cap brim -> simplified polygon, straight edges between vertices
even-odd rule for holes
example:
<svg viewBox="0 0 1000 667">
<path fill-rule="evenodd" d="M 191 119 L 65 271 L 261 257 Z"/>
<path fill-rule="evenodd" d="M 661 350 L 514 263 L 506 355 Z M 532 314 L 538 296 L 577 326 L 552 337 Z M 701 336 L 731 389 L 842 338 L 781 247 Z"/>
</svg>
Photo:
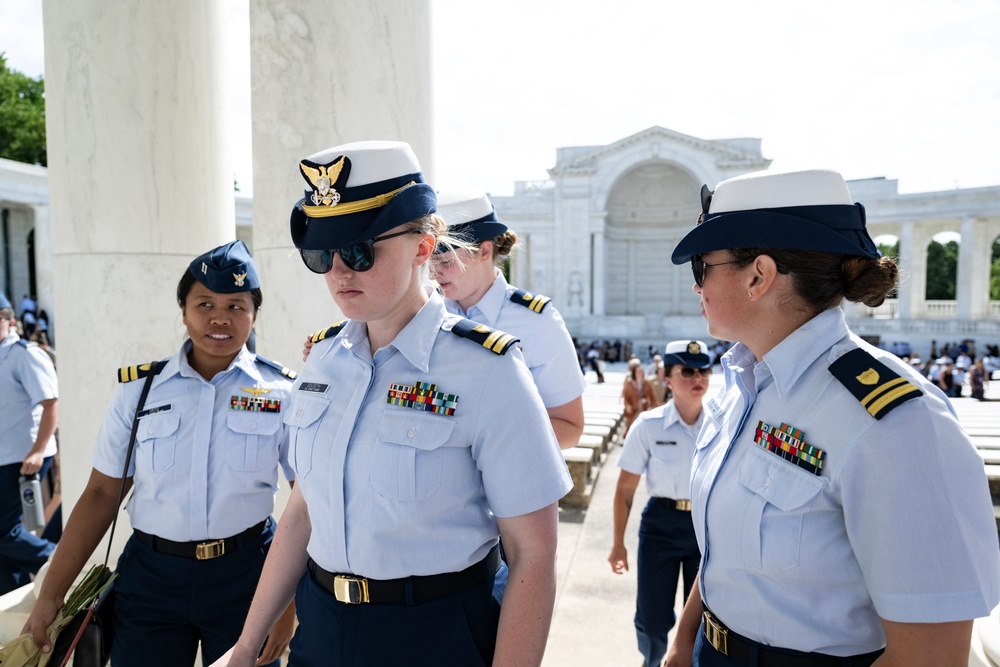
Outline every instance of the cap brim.
<svg viewBox="0 0 1000 667">
<path fill-rule="evenodd" d="M 711 366 L 711 360 L 706 354 L 670 353 L 663 356 L 663 363 L 665 366 L 676 365 L 681 365 L 696 368 L 707 368 Z"/>
</svg>

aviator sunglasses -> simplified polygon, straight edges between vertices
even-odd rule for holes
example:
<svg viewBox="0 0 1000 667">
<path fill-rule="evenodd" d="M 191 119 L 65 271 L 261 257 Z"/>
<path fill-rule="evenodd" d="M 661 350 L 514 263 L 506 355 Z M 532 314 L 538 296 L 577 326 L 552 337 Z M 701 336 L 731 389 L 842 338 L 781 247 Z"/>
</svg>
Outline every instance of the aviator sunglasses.
<svg viewBox="0 0 1000 667">
<path fill-rule="evenodd" d="M 364 272 L 370 270 L 374 264 L 374 250 L 373 246 L 376 242 L 389 239 L 411 233 L 422 233 L 417 229 L 407 230 L 378 237 L 355 243 L 345 247 L 323 250 L 313 250 L 301 249 L 300 253 L 304 263 L 310 271 L 319 274 L 325 274 L 332 269 L 335 254 L 339 253 L 346 267 L 355 272 Z"/>
<path fill-rule="evenodd" d="M 691 261 L 693 276 L 696 284 L 699 288 L 703 287 L 707 268 L 721 265 L 737 263 L 737 261 L 719 262 L 720 263 L 710 264 L 705 262 L 701 259 L 701 255 L 696 255 L 692 257 Z"/>
<path fill-rule="evenodd" d="M 696 373 L 700 374 L 703 378 L 712 375 L 712 367 L 704 368 L 696 368 L 684 366 L 679 369 L 679 373 L 684 379 L 692 379 Z"/>
</svg>

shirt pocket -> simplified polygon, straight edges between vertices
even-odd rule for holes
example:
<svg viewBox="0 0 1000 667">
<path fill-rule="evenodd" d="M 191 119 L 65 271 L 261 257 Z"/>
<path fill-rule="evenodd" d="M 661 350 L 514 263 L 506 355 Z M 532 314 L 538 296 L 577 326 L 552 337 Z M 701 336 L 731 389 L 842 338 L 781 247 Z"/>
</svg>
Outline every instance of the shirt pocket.
<svg viewBox="0 0 1000 667">
<path fill-rule="evenodd" d="M 143 468 L 154 473 L 162 473 L 174 465 L 177 435 L 179 424 L 179 414 L 172 412 L 165 412 L 148 415 L 141 418 L 136 436 L 136 459 L 137 470 Z"/>
<path fill-rule="evenodd" d="M 740 464 L 739 482 L 749 493 L 750 500 L 747 504 L 741 544 L 741 550 L 744 560 L 751 565 L 769 571 L 783 571 L 798 566 L 802 547 L 803 526 L 814 500 L 827 483 L 824 479 L 801 469 L 755 445 Z"/>
<path fill-rule="evenodd" d="M 389 499 L 401 501 L 421 501 L 432 495 L 441 485 L 444 454 L 441 449 L 451 436 L 455 425 L 454 421 L 439 416 L 427 415 L 411 410 L 401 411 L 388 411 L 383 414 L 378 425 L 378 435 L 370 465 L 370 482 L 379 494 Z"/>
<path fill-rule="evenodd" d="M 330 400 L 315 397 L 299 395 L 294 398 L 292 405 L 292 409 L 284 415 L 283 422 L 289 426 L 289 450 L 296 477 L 303 478 L 307 477 L 313 467 L 313 455 L 316 437 L 323 417 L 330 405 Z"/>
<path fill-rule="evenodd" d="M 227 424 L 229 431 L 226 447 L 226 462 L 231 469 L 240 472 L 254 472 L 273 469 L 278 465 L 279 444 L 275 436 L 280 426 L 280 418 L 277 414 L 230 410 L 227 419 Z"/>
</svg>

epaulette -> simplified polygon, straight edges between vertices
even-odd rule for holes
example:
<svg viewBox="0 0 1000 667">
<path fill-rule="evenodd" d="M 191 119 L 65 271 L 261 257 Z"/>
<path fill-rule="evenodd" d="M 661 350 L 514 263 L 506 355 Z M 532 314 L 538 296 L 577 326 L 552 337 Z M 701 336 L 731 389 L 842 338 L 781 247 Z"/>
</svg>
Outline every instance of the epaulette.
<svg viewBox="0 0 1000 667">
<path fill-rule="evenodd" d="M 830 371 L 861 403 L 864 408 L 876 419 L 880 419 L 904 402 L 922 395 L 922 391 L 910 381 L 893 371 L 862 348 L 857 348 L 843 355 L 828 367 Z"/>
<path fill-rule="evenodd" d="M 343 320 L 328 328 L 319 330 L 311 336 L 311 340 L 313 343 L 317 343 L 329 337 L 336 336 L 346 325 L 350 321 L 346 320 Z"/>
<path fill-rule="evenodd" d="M 456 322 L 451 330 L 454 334 L 478 343 L 498 355 L 503 355 L 515 343 L 520 339 L 498 330 L 494 330 L 487 326 L 464 318 Z"/>
<path fill-rule="evenodd" d="M 129 382 L 146 377 L 151 374 L 156 375 L 166 366 L 167 359 L 154 363 L 149 363 L 124 367 L 120 368 L 117 372 L 119 384 Z"/>
<path fill-rule="evenodd" d="M 537 313 L 541 313 L 550 302 L 550 298 L 542 295 L 534 295 L 523 290 L 515 290 L 510 297 L 510 301 L 526 307 Z"/>
<path fill-rule="evenodd" d="M 28 342 L 30 341 L 21 338 L 16 341 L 15 340 L 15 344 L 20 345 L 25 348 L 27 348 L 32 344 Z"/>
<path fill-rule="evenodd" d="M 293 380 L 297 378 L 297 373 L 277 362 L 270 360 L 259 355 L 255 356 L 257 361 L 276 370 L 281 374 L 286 377 Z"/>
</svg>

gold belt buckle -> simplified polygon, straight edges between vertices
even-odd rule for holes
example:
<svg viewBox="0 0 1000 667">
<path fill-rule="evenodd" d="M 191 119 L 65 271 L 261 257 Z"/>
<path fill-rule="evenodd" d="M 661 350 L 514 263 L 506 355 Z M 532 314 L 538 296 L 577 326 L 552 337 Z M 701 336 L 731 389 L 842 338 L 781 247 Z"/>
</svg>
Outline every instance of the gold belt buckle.
<svg viewBox="0 0 1000 667">
<path fill-rule="evenodd" d="M 691 511 L 691 500 L 675 500 L 675 509 L 682 511 Z"/>
<path fill-rule="evenodd" d="M 717 650 L 724 655 L 728 655 L 727 646 L 727 638 L 728 632 L 726 628 L 721 625 L 710 612 L 706 610 L 703 614 L 705 621 L 705 636 L 709 643 Z"/>
<path fill-rule="evenodd" d="M 341 575 L 337 575 L 334 579 L 333 592 L 336 599 L 340 602 L 348 604 L 370 603 L 367 579 Z"/>
<path fill-rule="evenodd" d="M 202 543 L 196 545 L 196 551 L 195 555 L 197 560 L 205 560 L 212 559 L 224 555 L 225 551 L 225 541 L 220 539 L 215 541 Z"/>
</svg>

